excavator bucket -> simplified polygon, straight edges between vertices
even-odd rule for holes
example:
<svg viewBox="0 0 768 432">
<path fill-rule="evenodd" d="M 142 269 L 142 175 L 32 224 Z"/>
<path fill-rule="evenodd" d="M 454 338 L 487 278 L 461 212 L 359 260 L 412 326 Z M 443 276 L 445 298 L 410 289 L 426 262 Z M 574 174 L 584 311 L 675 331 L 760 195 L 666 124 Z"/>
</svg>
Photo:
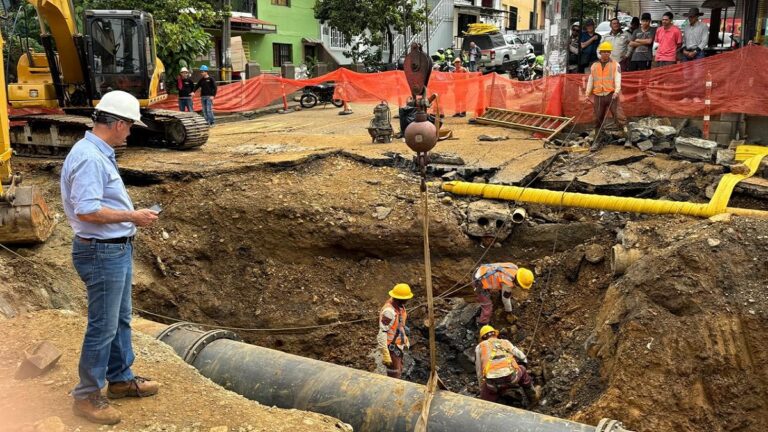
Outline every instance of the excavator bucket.
<svg viewBox="0 0 768 432">
<path fill-rule="evenodd" d="M 17 186 L 12 189 L 12 197 L 5 200 L 0 200 L 0 243 L 6 244 L 19 243 L 43 243 L 50 235 L 54 227 L 54 219 L 38 188 L 31 186 Z"/>
</svg>

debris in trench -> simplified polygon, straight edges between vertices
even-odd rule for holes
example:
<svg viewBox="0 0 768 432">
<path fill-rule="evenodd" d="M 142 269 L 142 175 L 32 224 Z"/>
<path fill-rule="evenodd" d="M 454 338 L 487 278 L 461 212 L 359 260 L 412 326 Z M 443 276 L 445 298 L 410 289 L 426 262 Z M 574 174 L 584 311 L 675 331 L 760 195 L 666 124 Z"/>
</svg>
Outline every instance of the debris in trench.
<svg viewBox="0 0 768 432">
<path fill-rule="evenodd" d="M 510 137 L 506 136 L 504 136 L 488 135 L 482 134 L 478 136 L 478 140 L 481 141 L 491 142 L 507 140 Z"/>
<path fill-rule="evenodd" d="M 44 374 L 53 368 L 62 356 L 62 352 L 50 341 L 45 340 L 38 343 L 29 349 L 24 351 L 24 359 L 17 369 L 15 376 L 16 379 L 22 379 L 34 377 Z"/>
</svg>

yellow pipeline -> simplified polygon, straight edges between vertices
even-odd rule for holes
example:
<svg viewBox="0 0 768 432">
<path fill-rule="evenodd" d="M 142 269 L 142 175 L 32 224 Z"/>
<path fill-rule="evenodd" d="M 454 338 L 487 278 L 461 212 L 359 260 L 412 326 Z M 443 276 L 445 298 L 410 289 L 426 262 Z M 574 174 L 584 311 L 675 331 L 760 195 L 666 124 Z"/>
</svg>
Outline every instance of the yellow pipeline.
<svg viewBox="0 0 768 432">
<path fill-rule="evenodd" d="M 763 218 L 768 218 L 768 211 L 726 207 L 732 192 L 738 182 L 754 174 L 768 151 L 766 146 L 764 153 L 756 155 L 743 162 L 751 169 L 748 175 L 727 174 L 723 176 L 710 202 L 706 204 L 610 196 L 554 191 L 528 188 L 453 181 L 444 183 L 442 187 L 444 191 L 459 195 L 481 196 L 485 198 L 533 203 L 555 206 L 576 207 L 611 211 L 653 214 L 677 214 L 704 217 L 709 217 L 722 213 L 731 213 L 735 215 Z"/>
</svg>

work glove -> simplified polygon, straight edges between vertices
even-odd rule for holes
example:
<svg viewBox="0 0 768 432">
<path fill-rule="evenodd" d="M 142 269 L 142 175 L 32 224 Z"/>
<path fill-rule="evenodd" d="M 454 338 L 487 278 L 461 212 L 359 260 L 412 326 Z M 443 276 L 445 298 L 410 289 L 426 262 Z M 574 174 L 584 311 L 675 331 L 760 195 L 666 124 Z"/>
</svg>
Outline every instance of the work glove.
<svg viewBox="0 0 768 432">
<path fill-rule="evenodd" d="M 381 349 L 382 355 L 382 361 L 384 365 L 388 367 L 392 365 L 392 360 L 388 349 L 386 348 Z"/>
</svg>

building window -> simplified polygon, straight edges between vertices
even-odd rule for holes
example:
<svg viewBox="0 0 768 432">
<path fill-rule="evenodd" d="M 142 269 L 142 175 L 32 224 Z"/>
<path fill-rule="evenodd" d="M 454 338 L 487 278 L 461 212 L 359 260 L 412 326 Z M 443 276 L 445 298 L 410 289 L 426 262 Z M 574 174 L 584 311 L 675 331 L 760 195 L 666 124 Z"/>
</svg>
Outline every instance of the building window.
<svg viewBox="0 0 768 432">
<path fill-rule="evenodd" d="M 482 0 L 481 5 L 482 7 L 487 8 L 493 8 L 493 0 Z"/>
<path fill-rule="evenodd" d="M 285 44 L 273 43 L 273 67 L 281 67 L 285 63 L 291 63 L 293 58 L 292 53 L 292 44 Z"/>
<path fill-rule="evenodd" d="M 529 29 L 531 29 L 532 30 L 537 28 L 536 19 L 536 13 L 532 12 L 530 12 L 529 23 Z"/>
<path fill-rule="evenodd" d="M 273 5 L 284 6 L 290 7 L 290 0 L 271 0 L 271 4 Z"/>
<path fill-rule="evenodd" d="M 518 13 L 518 9 L 519 8 L 510 6 L 509 9 L 507 26 L 507 30 L 517 30 Z"/>
</svg>

